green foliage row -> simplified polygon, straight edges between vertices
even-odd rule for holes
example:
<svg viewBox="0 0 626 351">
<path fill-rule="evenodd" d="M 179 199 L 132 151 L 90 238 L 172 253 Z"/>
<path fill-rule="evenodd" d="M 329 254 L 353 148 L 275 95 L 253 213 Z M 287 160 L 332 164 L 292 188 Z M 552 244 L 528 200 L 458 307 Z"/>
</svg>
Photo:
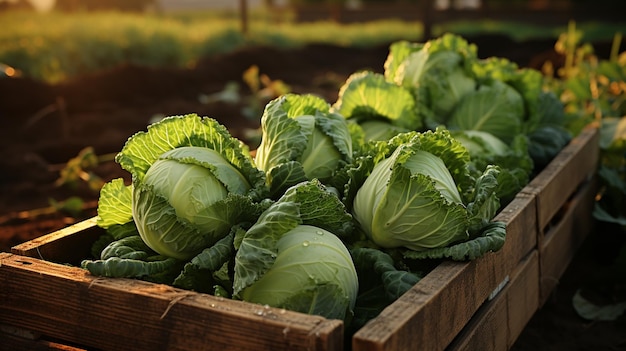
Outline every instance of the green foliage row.
<svg viewBox="0 0 626 351">
<path fill-rule="evenodd" d="M 0 62 L 18 69 L 23 75 L 50 82 L 56 82 L 83 74 L 127 63 L 148 66 L 191 66 L 199 57 L 232 51 L 245 45 L 265 45 L 288 48 L 314 42 L 350 46 L 365 47 L 389 42 L 398 39 L 416 40 L 422 33 L 420 24 L 388 21 L 350 25 L 342 25 L 334 23 L 279 24 L 262 19 L 251 19 L 248 34 L 242 33 L 239 19 L 231 17 L 219 18 L 215 15 L 205 16 L 166 16 L 108 12 L 72 14 L 53 13 L 45 14 L 23 12 L 0 14 L 0 20 L 6 29 L 0 32 Z"/>
<path fill-rule="evenodd" d="M 128 63 L 146 66 L 168 66 L 185 67 L 192 66 L 200 57 L 228 52 L 247 45 L 265 45 L 284 48 L 292 48 L 311 43 L 325 43 L 343 46 L 366 47 L 388 43 L 398 40 L 418 41 L 422 39 L 423 28 L 421 23 L 396 20 L 386 20 L 354 24 L 340 24 L 329 21 L 309 23 L 293 23 L 287 14 L 279 14 L 260 9 L 249 13 L 248 33 L 242 33 L 240 20 L 236 12 L 196 12 L 165 14 L 149 14 L 106 12 L 74 13 L 58 13 L 12 12 L 0 13 L 0 19 L 3 29 L 0 33 L 0 63 L 16 68 L 25 76 L 49 82 L 57 82 L 84 74 Z M 463 35 L 486 32 L 507 34 L 517 41 L 532 37 L 557 38 L 564 28 L 546 28 L 516 23 L 503 23 L 490 21 L 437 24 L 432 33 L 438 36 L 447 31 Z M 610 39 L 617 30 L 615 26 L 590 23 L 579 26 L 594 37 L 586 36 L 586 40 L 603 37 Z"/>
</svg>

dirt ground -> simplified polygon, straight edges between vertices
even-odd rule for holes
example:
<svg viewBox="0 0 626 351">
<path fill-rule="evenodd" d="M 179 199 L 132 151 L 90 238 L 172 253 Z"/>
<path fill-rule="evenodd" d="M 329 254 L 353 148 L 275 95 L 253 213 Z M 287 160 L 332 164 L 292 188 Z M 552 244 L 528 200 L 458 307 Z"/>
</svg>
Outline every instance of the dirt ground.
<svg viewBox="0 0 626 351">
<path fill-rule="evenodd" d="M 72 187 L 60 187 L 54 184 L 64 164 L 86 146 L 92 146 L 98 156 L 119 152 L 128 137 L 145 128 L 155 116 L 195 113 L 215 118 L 227 127 L 233 135 L 253 145 L 249 132 L 259 127 L 259 117 L 245 117 L 240 111 L 250 103 L 245 101 L 237 104 L 200 102 L 199 95 L 220 92 L 229 81 L 239 82 L 241 93 L 249 94 L 248 86 L 242 81 L 243 71 L 256 64 L 261 72 L 273 80 L 282 80 L 296 93 L 316 93 L 334 103 L 339 87 L 351 73 L 364 69 L 382 72 L 389 45 L 366 49 L 346 48 L 323 45 L 311 45 L 301 49 L 285 51 L 267 48 L 249 48 L 230 54 L 203 59 L 195 67 L 187 69 L 168 69 L 125 66 L 51 86 L 24 78 L 0 80 L 0 251 L 9 251 L 12 246 L 95 215 L 97 194 L 81 182 Z M 597 254 L 593 235 L 563 278 L 553 297 L 533 318 L 514 346 L 514 350 L 626 350 L 626 324 L 623 318 L 617 322 L 588 322 L 577 316 L 571 306 L 571 296 L 579 286 L 590 283 L 611 285 L 611 281 L 598 283 L 598 273 L 605 263 Z M 516 43 L 504 37 L 495 35 L 467 39 L 477 44 L 480 57 L 497 56 L 506 57 L 524 67 L 538 67 L 548 58 L 558 64 L 562 61 L 552 50 L 554 40 L 540 40 Z M 82 213 L 74 216 L 58 211 L 45 211 L 51 200 L 62 201 L 72 196 L 78 196 L 85 200 Z M 100 164 L 92 171 L 104 180 L 128 176 L 116 163 L 109 161 Z M 608 42 L 594 45 L 598 53 L 609 52 Z"/>
</svg>

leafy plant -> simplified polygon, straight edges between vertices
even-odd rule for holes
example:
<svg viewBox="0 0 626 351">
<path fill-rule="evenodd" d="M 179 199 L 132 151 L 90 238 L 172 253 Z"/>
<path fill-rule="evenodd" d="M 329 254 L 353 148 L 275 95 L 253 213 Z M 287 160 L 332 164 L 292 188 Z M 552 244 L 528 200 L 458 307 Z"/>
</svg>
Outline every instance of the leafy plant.
<svg viewBox="0 0 626 351">
<path fill-rule="evenodd" d="M 86 147 L 81 150 L 77 156 L 70 159 L 60 171 L 60 175 L 55 184 L 58 186 L 68 186 L 73 188 L 77 187 L 79 183 L 85 182 L 92 191 L 97 192 L 102 188 L 104 181 L 95 173 L 91 170 L 103 162 L 112 161 L 115 155 L 113 154 L 97 155 L 92 147 Z"/>
<path fill-rule="evenodd" d="M 243 108 L 242 113 L 245 116 L 251 119 L 257 119 L 261 114 L 266 103 L 271 100 L 283 95 L 290 93 L 291 89 L 286 83 L 281 80 L 272 80 L 267 74 L 261 74 L 257 65 L 253 65 L 243 72 L 243 80 L 248 86 L 251 92 L 251 94 L 247 100 L 247 106 Z"/>
<path fill-rule="evenodd" d="M 616 250 L 616 257 L 612 257 L 612 266 L 606 269 L 619 273 L 615 274 L 615 286 L 617 291 L 621 290 L 623 295 L 623 273 L 626 269 L 626 213 L 623 205 L 626 198 L 626 53 L 619 53 L 621 34 L 615 36 L 610 58 L 606 60 L 599 59 L 595 54 L 592 45 L 582 43 L 583 33 L 576 30 L 575 22 L 571 22 L 568 31 L 562 34 L 555 45 L 555 49 L 565 57 L 565 65 L 557 70 L 549 63 L 544 66 L 544 73 L 554 78 L 548 81 L 549 87 L 559 95 L 565 106 L 565 112 L 568 122 L 568 127 L 575 132 L 587 125 L 592 124 L 600 129 L 600 164 L 597 172 L 600 182 L 600 188 L 596 198 L 593 215 L 596 220 L 619 232 L 623 238 L 622 243 L 622 250 Z M 574 305 L 583 317 L 593 319 L 602 319 L 609 315 L 615 317 L 623 312 L 624 304 L 619 302 L 605 306 L 595 306 L 580 293 L 574 297 Z M 595 235 L 607 235 L 611 234 L 599 232 Z"/>
<path fill-rule="evenodd" d="M 352 142 L 350 132 L 343 116 L 330 112 L 330 105 L 320 97 L 308 95 L 287 94 L 273 100 L 267 104 L 261 120 L 262 139 L 256 153 L 255 161 L 257 166 L 265 172 L 267 183 L 273 196 L 280 195 L 286 188 L 306 180 L 318 179 L 324 183 L 332 178 L 338 170 L 352 161 Z"/>
<path fill-rule="evenodd" d="M 452 138 L 447 130 L 439 129 L 434 132 L 400 134 L 381 147 L 381 160 L 375 163 L 354 196 L 352 211 L 360 229 L 377 245 L 384 248 L 409 248 L 405 256 L 428 258 L 449 257 L 460 260 L 477 257 L 490 250 L 499 250 L 504 240 L 504 236 L 472 252 L 438 250 L 449 246 L 485 235 L 484 230 L 496 213 L 500 205 L 496 192 L 498 168 L 489 165 L 477 179 L 468 172 L 469 154 L 462 144 Z"/>
</svg>

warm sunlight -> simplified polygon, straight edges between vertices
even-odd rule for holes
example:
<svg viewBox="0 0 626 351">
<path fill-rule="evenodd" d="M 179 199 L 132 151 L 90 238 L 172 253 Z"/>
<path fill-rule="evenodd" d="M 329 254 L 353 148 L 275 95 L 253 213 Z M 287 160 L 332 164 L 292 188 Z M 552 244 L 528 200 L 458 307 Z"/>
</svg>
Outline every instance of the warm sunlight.
<svg viewBox="0 0 626 351">
<path fill-rule="evenodd" d="M 48 11 L 52 9 L 55 3 L 55 0 L 28 0 L 37 11 L 44 12 Z M 0 0 L 0 3 L 4 2 L 15 3 L 19 1 L 20 0 Z"/>
</svg>

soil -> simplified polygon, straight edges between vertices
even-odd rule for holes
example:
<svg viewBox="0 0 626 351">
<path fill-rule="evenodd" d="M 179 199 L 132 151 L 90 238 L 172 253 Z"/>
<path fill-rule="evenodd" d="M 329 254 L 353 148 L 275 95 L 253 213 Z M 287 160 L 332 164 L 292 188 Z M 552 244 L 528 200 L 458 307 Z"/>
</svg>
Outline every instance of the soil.
<svg viewBox="0 0 626 351">
<path fill-rule="evenodd" d="M 233 105 L 225 102 L 203 103 L 198 96 L 220 92 L 230 80 L 237 82 L 243 95 L 249 95 L 250 91 L 242 79 L 243 72 L 254 64 L 272 80 L 282 80 L 296 93 L 314 93 L 322 96 L 332 103 L 336 100 L 338 88 L 352 72 L 365 69 L 382 73 L 389 45 L 367 48 L 346 48 L 319 44 L 296 49 L 285 50 L 263 47 L 250 47 L 232 53 L 202 59 L 193 67 L 183 69 L 140 67 L 129 65 L 50 85 L 24 78 L 0 79 L 0 251 L 9 251 L 12 246 L 58 229 L 96 214 L 97 191 L 90 190 L 84 181 L 70 186 L 59 186 L 54 184 L 66 162 L 90 145 L 98 155 L 114 154 L 120 150 L 129 136 L 144 129 L 154 117 L 192 113 L 215 118 L 227 127 L 234 136 L 253 146 L 255 141 L 250 132 L 259 128 L 260 111 L 253 118 L 244 116 L 242 109 L 250 106 L 249 99 Z M 555 291 L 553 298 L 537 312 L 514 346 L 513 350 L 626 350 L 626 326 L 623 318 L 617 322 L 588 322 L 577 316 L 571 307 L 571 296 L 579 286 L 590 283 L 595 271 L 601 271 L 604 265 L 593 250 L 581 250 Z M 548 59 L 558 66 L 564 59 L 553 52 L 554 40 L 537 40 L 518 43 L 498 35 L 467 38 L 478 45 L 480 57 L 498 56 L 508 58 L 523 67 L 539 68 Z M 72 215 L 68 212 L 46 210 L 52 201 L 61 201 L 76 195 L 84 200 L 82 213 Z M 128 178 L 128 174 L 112 161 L 105 161 L 90 170 L 105 181 L 120 177 Z M 600 56 L 609 52 L 610 43 L 593 43 Z"/>
</svg>

